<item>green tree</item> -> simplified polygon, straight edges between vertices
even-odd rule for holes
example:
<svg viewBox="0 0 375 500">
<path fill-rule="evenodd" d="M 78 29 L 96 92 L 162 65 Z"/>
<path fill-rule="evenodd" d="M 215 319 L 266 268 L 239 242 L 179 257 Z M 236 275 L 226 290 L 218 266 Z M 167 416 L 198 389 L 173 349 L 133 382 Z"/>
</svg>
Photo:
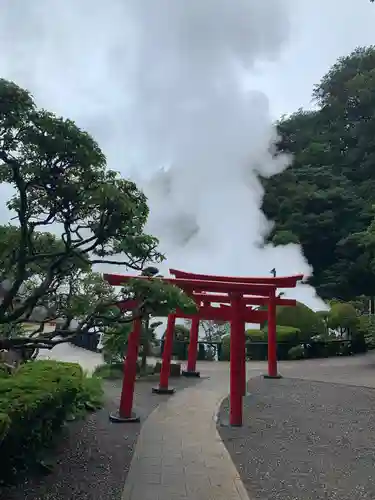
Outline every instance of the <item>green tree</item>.
<svg viewBox="0 0 375 500">
<path fill-rule="evenodd" d="M 176 324 L 174 330 L 174 340 L 178 342 L 188 342 L 190 337 L 190 328 L 182 324 Z"/>
<path fill-rule="evenodd" d="M 119 327 L 110 329 L 103 335 L 103 356 L 106 363 L 111 364 L 118 364 L 123 362 L 124 356 L 126 353 L 128 340 L 132 330 L 132 325 L 128 323 Z M 150 322 L 146 320 L 142 320 L 142 327 L 140 345 L 140 350 L 139 354 L 141 359 L 140 365 L 140 369 L 143 374 L 146 370 L 147 364 L 147 357 L 150 355 L 152 347 L 156 341 L 156 330 L 163 322 Z"/>
<path fill-rule="evenodd" d="M 313 94 L 318 109 L 311 111 L 299 110 L 292 115 L 282 117 L 277 124 L 280 137 L 277 150 L 282 153 L 292 154 L 292 165 L 283 172 L 263 181 L 266 193 L 262 205 L 266 215 L 276 223 L 268 239 L 276 244 L 289 243 L 285 238 L 278 239 L 278 235 L 287 233 L 300 242 L 307 259 L 314 269 L 310 282 L 324 299 L 335 297 L 347 301 L 359 295 L 374 296 L 375 284 L 375 275 L 373 243 L 366 236 L 372 235 L 373 206 L 375 202 L 375 176 L 373 166 L 375 162 L 375 47 L 357 48 L 350 56 L 339 59 L 315 87 Z"/>
<path fill-rule="evenodd" d="M 9 186 L 11 194 L 7 204 L 13 224 L 0 227 L 0 280 L 1 286 L 0 325 L 16 325 L 31 319 L 37 320 L 40 325 L 36 331 L 26 337 L 0 337 L 0 348 L 35 347 L 49 348 L 78 334 L 102 330 L 112 325 L 118 326 L 131 322 L 134 317 L 147 317 L 155 313 L 163 315 L 180 307 L 195 311 L 195 305 L 176 287 L 164 284 L 160 279 L 131 280 L 118 292 L 108 285 L 99 274 L 92 272 L 92 266 L 96 264 L 120 265 L 124 268 L 141 272 L 148 263 L 162 261 L 164 257 L 157 250 L 158 240 L 143 231 L 149 214 L 146 197 L 133 182 L 121 178 L 119 174 L 107 168 L 104 154 L 91 136 L 78 128 L 74 122 L 58 117 L 36 106 L 31 94 L 11 82 L 0 79 L 0 182 Z M 124 314 L 118 306 L 121 301 L 134 299 L 138 300 L 138 308 Z M 59 325 L 54 334 L 47 335 L 43 330 L 43 325 L 50 320 L 59 320 Z"/>
<path fill-rule="evenodd" d="M 203 341 L 210 342 L 215 342 L 220 341 L 222 336 L 228 332 L 229 323 L 220 321 L 208 320 L 201 320 L 199 324 L 200 328 L 201 337 Z M 185 326 L 190 329 L 191 320 L 186 320 Z"/>
<path fill-rule="evenodd" d="M 359 323 L 359 321 L 356 310 L 352 304 L 348 303 L 335 302 L 331 306 L 328 317 L 328 327 L 334 330 L 339 330 L 342 337 L 345 334 L 349 336 L 352 333 L 356 331 Z"/>
<path fill-rule="evenodd" d="M 132 325 L 129 323 L 116 327 L 108 328 L 107 332 L 103 336 L 102 342 L 103 346 L 102 351 L 103 357 L 105 362 L 109 364 L 120 364 L 123 362 L 124 356 L 126 353 L 128 339 L 132 329 Z"/>
<path fill-rule="evenodd" d="M 298 238 L 295 234 L 290 231 L 285 230 L 281 230 L 281 231 L 275 233 L 273 237 L 272 238 L 272 244 L 276 246 L 281 245 L 295 244 L 299 244 L 300 243 Z"/>
<path fill-rule="evenodd" d="M 145 373 L 147 366 L 147 357 L 150 356 L 152 348 L 155 344 L 156 340 L 156 329 L 163 323 L 159 321 L 150 323 L 149 321 L 144 321 L 141 336 L 141 372 Z"/>
</svg>

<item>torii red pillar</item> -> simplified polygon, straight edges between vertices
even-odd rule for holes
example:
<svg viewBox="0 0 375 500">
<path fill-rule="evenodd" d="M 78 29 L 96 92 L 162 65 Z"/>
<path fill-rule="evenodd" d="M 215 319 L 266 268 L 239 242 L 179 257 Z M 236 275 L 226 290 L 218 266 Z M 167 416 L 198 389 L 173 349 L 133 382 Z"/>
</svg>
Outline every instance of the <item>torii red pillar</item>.
<svg viewBox="0 0 375 500">
<path fill-rule="evenodd" d="M 118 412 L 110 415 L 110 420 L 113 422 L 139 422 L 141 419 L 132 412 L 137 363 L 139 342 L 141 334 L 142 324 L 140 319 L 133 320 L 133 329 L 129 337 L 128 342 L 127 353 L 124 361 L 123 378 L 122 388 L 119 408 Z"/>
<path fill-rule="evenodd" d="M 163 394 L 173 394 L 175 391 L 175 389 L 169 387 L 169 382 L 170 368 L 173 349 L 173 342 L 175 325 L 176 315 L 174 314 L 169 314 L 168 318 L 166 331 L 164 341 L 164 346 L 162 362 L 160 377 L 159 386 L 152 389 L 152 393 Z"/>
<path fill-rule="evenodd" d="M 268 305 L 268 374 L 263 376 L 266 378 L 283 378 L 278 374 L 277 361 L 277 345 L 276 322 L 276 302 L 275 291 L 270 294 Z"/>
<path fill-rule="evenodd" d="M 187 370 L 182 372 L 182 375 L 188 377 L 200 377 L 200 372 L 196 372 L 196 366 L 198 350 L 199 325 L 199 318 L 196 316 L 194 316 L 191 321 L 190 334 L 190 338 L 188 351 Z"/>
<path fill-rule="evenodd" d="M 240 352 L 241 354 L 241 375 L 243 387 L 243 394 L 245 397 L 247 393 L 247 389 L 246 368 L 246 339 L 245 324 L 244 324 L 242 333 L 242 337 L 243 337 L 241 345 L 242 347 Z"/>
<path fill-rule="evenodd" d="M 242 313 L 243 304 L 241 302 L 241 298 L 235 295 L 232 299 L 232 316 L 231 323 L 230 346 L 230 426 L 242 426 L 242 415 L 243 411 L 242 404 L 242 400 L 244 393 L 244 368 L 243 359 L 245 348 L 245 336 L 244 334 L 245 324 Z"/>
</svg>

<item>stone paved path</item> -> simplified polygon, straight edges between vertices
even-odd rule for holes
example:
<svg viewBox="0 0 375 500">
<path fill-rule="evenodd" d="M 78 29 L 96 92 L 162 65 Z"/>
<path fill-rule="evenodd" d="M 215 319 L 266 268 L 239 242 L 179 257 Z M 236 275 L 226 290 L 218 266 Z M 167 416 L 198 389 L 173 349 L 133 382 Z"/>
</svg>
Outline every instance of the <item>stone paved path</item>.
<svg viewBox="0 0 375 500">
<path fill-rule="evenodd" d="M 143 426 L 125 486 L 122 500 L 249 500 L 236 469 L 216 430 L 216 414 L 222 400 L 228 394 L 228 364 L 220 365 L 216 364 L 205 365 L 206 373 L 212 371 L 212 377 L 205 380 L 196 387 L 187 389 L 171 398 L 152 413 Z M 255 367 L 250 373 L 258 375 L 263 369 Z"/>
<path fill-rule="evenodd" d="M 215 416 L 221 402 L 228 393 L 229 373 L 229 364 L 212 363 L 200 365 L 201 373 L 212 376 L 197 386 L 177 394 L 152 413 L 143 426 L 128 476 L 123 494 L 122 500 L 250 500 L 228 452 L 224 446 L 216 430 Z M 371 354 L 365 357 L 333 359 L 280 363 L 280 372 L 289 377 L 332 381 L 354 385 L 374 386 L 375 382 L 374 370 L 375 366 L 375 357 Z M 248 378 L 257 377 L 265 371 L 266 365 L 262 363 L 248 363 Z"/>
</svg>

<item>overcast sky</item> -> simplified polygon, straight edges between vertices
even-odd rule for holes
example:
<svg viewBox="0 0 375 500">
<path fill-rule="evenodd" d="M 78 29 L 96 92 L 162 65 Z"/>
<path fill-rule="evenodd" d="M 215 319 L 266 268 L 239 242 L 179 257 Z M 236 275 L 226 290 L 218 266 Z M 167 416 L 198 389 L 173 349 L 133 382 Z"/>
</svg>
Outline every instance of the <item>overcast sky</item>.
<svg viewBox="0 0 375 500">
<path fill-rule="evenodd" d="M 229 275 L 267 274 L 275 266 L 279 274 L 310 273 L 311 269 L 298 246 L 259 249 L 259 244 L 271 226 L 260 210 L 262 195 L 257 174 L 272 175 L 286 167 L 289 159 L 274 160 L 269 153 L 269 142 L 276 137 L 271 122 L 279 116 L 311 105 L 312 88 L 338 57 L 346 55 L 359 45 L 369 45 L 375 42 L 375 5 L 366 0 L 109 0 L 0 0 L 0 43 L 1 47 L 0 74 L 31 90 L 38 104 L 72 119 L 95 136 L 107 155 L 109 166 L 138 181 L 149 198 L 151 215 L 148 229 L 161 240 L 161 249 L 168 257 L 167 265 L 193 271 Z M 313 305 L 313 291 L 298 291 L 300 298 Z M 244 94 L 239 75 L 244 75 L 243 68 L 248 69 L 244 86 L 250 91 Z M 7 186 L 0 186 L 0 198 L 4 200 L 10 194 Z M 160 166 L 172 167 L 165 176 L 159 174 Z M 8 212 L 0 207 L 0 220 L 8 219 Z"/>
<path fill-rule="evenodd" d="M 290 10 L 290 19 L 291 23 L 289 39 L 279 60 L 272 64 L 265 64 L 261 66 L 262 74 L 257 77 L 250 77 L 251 86 L 258 86 L 268 94 L 272 113 L 275 116 L 294 111 L 300 107 L 311 107 L 311 92 L 312 88 L 335 62 L 338 57 L 348 55 L 356 46 L 371 45 L 375 44 L 375 5 L 366 0 L 289 0 L 289 4 L 294 7 Z"/>
</svg>

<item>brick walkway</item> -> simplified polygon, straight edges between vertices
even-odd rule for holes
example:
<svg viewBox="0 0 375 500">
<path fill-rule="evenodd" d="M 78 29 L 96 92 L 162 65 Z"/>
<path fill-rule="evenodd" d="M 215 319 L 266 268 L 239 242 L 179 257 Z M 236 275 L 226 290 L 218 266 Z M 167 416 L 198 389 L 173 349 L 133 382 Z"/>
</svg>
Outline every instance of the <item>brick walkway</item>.
<svg viewBox="0 0 375 500">
<path fill-rule="evenodd" d="M 199 386 L 187 389 L 177 394 L 151 414 L 142 428 L 123 494 L 122 500 L 248 500 L 248 497 L 234 465 L 216 430 L 215 416 L 221 402 L 228 392 L 228 366 L 225 371 L 221 370 L 213 377 L 202 382 Z"/>
</svg>

